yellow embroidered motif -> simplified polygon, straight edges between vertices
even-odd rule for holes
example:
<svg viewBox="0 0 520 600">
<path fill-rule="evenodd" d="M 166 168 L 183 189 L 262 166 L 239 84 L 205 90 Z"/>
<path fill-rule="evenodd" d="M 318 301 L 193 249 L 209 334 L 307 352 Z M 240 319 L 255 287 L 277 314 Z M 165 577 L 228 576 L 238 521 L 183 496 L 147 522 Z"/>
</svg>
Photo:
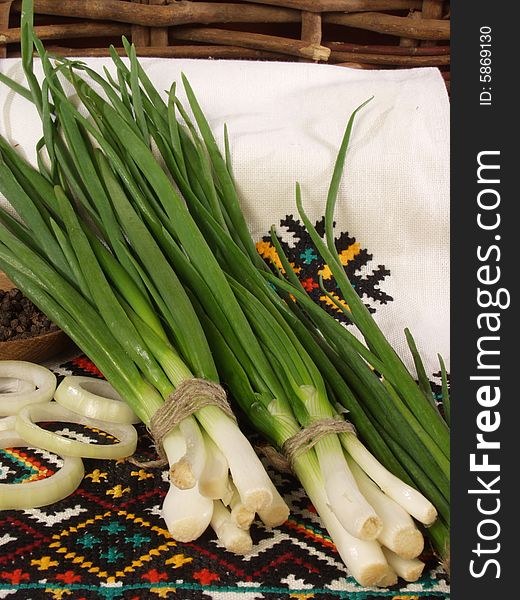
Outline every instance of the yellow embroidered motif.
<svg viewBox="0 0 520 600">
<path fill-rule="evenodd" d="M 275 247 L 269 242 L 260 241 L 256 243 L 257 252 L 261 255 L 264 260 L 268 260 L 275 265 L 283 273 L 285 273 L 283 266 Z M 289 263 L 296 274 L 297 274 L 301 271 L 301 267 L 296 267 L 293 261 Z"/>
<path fill-rule="evenodd" d="M 59 600 L 63 599 L 64 596 L 71 596 L 72 594 L 71 590 L 64 588 L 57 588 L 59 589 L 53 588 L 47 588 L 46 587 L 45 592 L 52 594 L 52 599 L 55 600 Z"/>
<path fill-rule="evenodd" d="M 143 469 L 138 470 L 140 471 L 133 471 L 131 472 L 131 476 L 138 477 L 138 481 L 144 480 L 148 478 L 152 478 L 154 477 L 153 473 L 147 472 Z"/>
<path fill-rule="evenodd" d="M 86 426 L 86 428 L 91 430 L 92 432 L 97 433 L 97 434 L 107 438 L 108 439 L 112 440 L 116 440 L 116 438 L 110 434 L 104 431 L 94 427 Z"/>
<path fill-rule="evenodd" d="M 191 557 L 187 557 L 182 554 L 175 554 L 170 558 L 165 561 L 166 566 L 167 565 L 173 565 L 173 568 L 179 568 L 185 564 L 192 562 L 193 559 Z"/>
<path fill-rule="evenodd" d="M 345 266 L 356 256 L 360 253 L 360 244 L 356 242 L 352 244 L 338 255 L 340 259 L 341 264 Z M 332 274 L 331 270 L 328 265 L 324 265 L 322 269 L 318 270 L 318 275 L 322 276 L 324 280 L 329 280 L 332 278 Z"/>
<path fill-rule="evenodd" d="M 327 296 L 323 295 L 324 296 L 320 296 L 320 301 L 335 309 L 336 311 L 340 312 L 340 308 L 336 305 L 332 299 Z M 337 295 L 336 294 L 332 294 L 333 297 L 343 306 L 349 311 L 350 311 L 350 309 L 347 303 L 341 298 Z"/>
<path fill-rule="evenodd" d="M 119 484 L 118 484 L 112 488 L 111 489 L 106 491 L 106 495 L 110 495 L 114 498 L 120 498 L 125 493 L 130 492 L 130 488 L 128 487 L 124 488 Z"/>
<path fill-rule="evenodd" d="M 159 588 L 150 588 L 150 592 L 157 594 L 159 598 L 167 598 L 170 592 L 176 593 L 176 588 L 170 587 L 161 587 Z"/>
<path fill-rule="evenodd" d="M 38 566 L 38 570 L 42 570 L 40 571 L 46 570 L 50 567 L 56 566 L 60 563 L 57 561 L 52 560 L 50 556 L 44 556 L 40 559 L 35 559 L 31 560 L 31 565 L 34 566 Z"/>
<path fill-rule="evenodd" d="M 260 241 L 256 243 L 256 247 L 258 252 L 264 259 L 268 259 L 280 269 L 282 269 L 282 264 L 274 246 L 268 242 Z"/>
<path fill-rule="evenodd" d="M 96 469 L 92 472 L 85 476 L 85 478 L 91 478 L 93 483 L 100 483 L 102 479 L 107 479 L 107 472 L 102 472 L 98 469 Z"/>
<path fill-rule="evenodd" d="M 328 265 L 324 265 L 323 269 L 318 270 L 318 275 L 322 275 L 323 280 L 330 280 L 332 277 L 332 273 Z"/>
<path fill-rule="evenodd" d="M 359 242 L 355 242 L 347 248 L 341 252 L 340 252 L 339 256 L 341 264 L 345 266 L 359 254 L 361 250 Z"/>
<path fill-rule="evenodd" d="M 123 578 L 128 573 L 134 572 L 136 567 L 141 567 L 155 556 L 168 552 L 177 544 L 166 529 L 154 526 L 148 521 L 124 510 L 118 510 L 117 513 L 109 511 L 95 516 L 52 536 L 53 542 L 49 545 L 56 553 L 64 555 L 65 559 L 96 575 L 101 579 L 105 579 L 109 583 L 115 583 L 117 579 Z M 111 573 L 96 566 L 83 555 L 73 551 L 67 546 L 77 540 L 78 533 L 84 534 L 86 529 L 88 534 L 88 526 L 113 516 L 115 514 L 158 534 L 163 538 L 157 546 L 151 548 L 144 554 L 133 560 L 123 568 L 116 571 Z M 186 563 L 192 559 L 185 559 Z M 183 556 L 178 554 L 176 556 Z"/>
</svg>

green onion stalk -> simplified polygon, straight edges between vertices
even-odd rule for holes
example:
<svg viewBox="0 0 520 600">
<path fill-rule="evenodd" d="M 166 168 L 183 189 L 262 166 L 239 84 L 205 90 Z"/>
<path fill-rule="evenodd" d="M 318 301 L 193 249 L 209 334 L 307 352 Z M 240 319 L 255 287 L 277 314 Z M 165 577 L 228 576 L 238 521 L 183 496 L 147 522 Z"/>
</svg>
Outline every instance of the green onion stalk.
<svg viewBox="0 0 520 600">
<path fill-rule="evenodd" d="M 118 62 L 119 69 L 123 70 L 122 79 L 135 69 L 144 82 L 142 94 L 155 134 L 153 138 L 160 150 L 167 168 L 184 195 L 190 210 L 228 277 L 240 282 L 275 315 L 280 314 L 325 376 L 330 398 L 334 397 L 350 411 L 352 419 L 378 458 L 406 481 L 412 482 L 437 505 L 445 523 L 438 522 L 430 531 L 439 551 L 445 553 L 449 515 L 449 464 L 447 456 L 447 428 L 433 402 L 431 393 L 420 395 L 416 384 L 382 334 L 367 309 L 357 296 L 349 301 L 361 316 L 356 323 L 368 341 L 366 346 L 318 306 L 309 307 L 310 300 L 281 252 L 287 278 L 274 278 L 258 260 L 258 254 L 251 250 L 252 242 L 241 211 L 229 161 L 229 142 L 225 131 L 226 159 L 221 156 L 208 124 L 186 79 L 184 83 L 190 106 L 200 131 L 199 135 L 172 87 L 166 107 L 162 99 L 151 94 L 146 101 L 151 86 L 135 59 L 129 70 Z M 327 203 L 327 233 L 332 226 L 333 208 L 354 119 L 355 112 L 349 121 L 332 180 Z M 283 299 L 299 291 L 301 302 L 281 301 L 260 279 L 259 274 L 281 290 Z M 343 271 L 335 268 L 335 273 L 345 289 L 350 285 Z M 375 418 L 384 435 L 378 436 L 371 423 Z M 387 423 L 387 415 L 381 409 L 382 402 L 394 421 Z M 173 122 L 177 110 L 184 122 Z M 416 350 L 413 355 L 419 370 L 420 358 Z M 371 343 L 373 338 L 381 349 L 378 354 Z M 400 447 L 404 446 L 406 458 L 402 460 Z M 343 442 L 347 438 L 353 439 L 353 435 L 343 434 Z M 297 194 L 297 201 L 302 214 L 301 200 Z M 323 254 L 326 250 L 322 245 L 317 247 Z M 126 45 L 131 58 L 132 48 Z M 384 378 L 374 373 L 375 368 Z M 306 226 L 312 227 L 306 217 Z"/>
<path fill-rule="evenodd" d="M 131 168 L 118 155 L 124 141 L 94 126 L 81 116 L 64 93 L 59 77 L 60 67 L 54 67 L 32 29 L 32 2 L 22 3 L 22 61 L 29 87 L 17 89 L 34 103 L 42 120 L 44 136 L 38 146 L 38 170 L 23 160 L 4 138 L 0 138 L 0 189 L 19 215 L 19 221 L 2 209 L 0 216 L 0 266 L 15 284 L 79 345 L 146 426 L 151 426 L 155 415 L 180 387 L 191 381 L 191 401 L 197 405 L 197 394 L 208 394 L 194 378 L 219 384 L 219 376 L 207 339 L 191 302 L 156 237 L 162 233 L 157 211 L 164 211 L 151 187 L 154 183 L 175 209 L 176 233 L 194 249 L 190 257 L 199 265 L 214 261 L 192 219 L 161 170 L 144 180 L 139 160 L 152 161 L 150 149 L 137 148 Z M 232 483 L 244 505 L 254 513 L 261 511 L 269 514 L 272 503 L 279 512 L 279 498 L 259 458 L 234 420 L 211 397 L 208 403 L 161 433 L 163 450 L 170 466 L 170 487 L 162 509 L 169 530 L 178 541 L 195 540 L 212 522 L 214 507 L 228 498 Z M 33 47 L 40 55 L 46 79 L 41 86 L 33 72 Z M 218 475 L 206 469 L 211 464 L 219 466 Z M 147 203 L 149 193 L 154 203 Z"/>
<path fill-rule="evenodd" d="M 135 81 L 134 71 L 143 82 L 139 104 L 145 106 L 149 121 L 139 131 L 147 131 L 143 140 L 148 146 L 152 137 L 195 218 L 223 268 L 236 298 L 271 364 L 272 371 L 266 370 L 261 354 L 253 353 L 251 347 L 237 339 L 245 324 L 234 332 L 226 323 L 226 315 L 221 313 L 218 300 L 204 281 L 204 274 L 197 273 L 178 249 L 170 248 L 173 264 L 185 284 L 200 301 L 199 316 L 203 310 L 215 324 L 232 348 L 258 393 L 264 393 L 266 385 L 270 393 L 268 407 L 273 398 L 290 406 L 301 427 L 314 421 L 338 415 L 327 400 L 323 378 L 298 339 L 292 332 L 293 323 L 286 322 L 291 313 L 259 275 L 265 269 L 255 250 L 251 251 L 252 241 L 247 231 L 233 237 L 230 232 L 245 229 L 245 222 L 240 209 L 234 210 L 223 203 L 223 190 L 236 195 L 228 164 L 219 155 L 212 138 L 200 139 L 187 113 L 175 95 L 175 88 L 171 88 L 167 104 L 157 96 L 135 58 L 135 50 L 126 44 L 131 63 L 130 70 L 114 55 L 120 74 L 119 80 Z M 346 480 L 351 479 L 338 445 L 333 449 L 333 438 L 315 448 L 321 454 L 326 486 L 337 513 L 341 515 L 346 504 L 338 500 L 348 495 L 344 487 Z M 342 526 L 357 535 L 369 537 L 380 528 L 376 516 L 367 512 L 364 520 L 342 515 Z M 77 79 L 76 89 L 83 98 L 96 99 L 90 110 L 93 117 L 100 111 L 99 99 Z M 186 80 L 193 112 L 199 116 L 198 125 L 210 132 Z M 343 434 L 343 445 L 354 445 L 355 435 Z M 360 499 L 355 509 L 368 511 L 366 504 Z M 174 116 L 177 109 L 187 126 L 180 124 Z M 240 283 L 243 273 L 248 273 L 247 288 Z M 213 172 L 220 174 L 221 179 L 215 184 Z M 284 375 L 281 389 L 278 380 L 281 371 Z M 162 222 L 165 228 L 172 227 L 167 219 Z M 383 439 L 376 439 L 376 445 L 384 446 Z M 239 312 L 235 311 L 235 319 L 240 321 Z M 117 122 L 113 113 L 109 122 Z M 119 122 L 118 130 L 122 129 L 125 123 Z M 284 315 L 274 319 L 279 310 Z M 134 96 L 139 90 L 134 86 Z M 218 160 L 208 161 L 215 156 Z"/>
<path fill-rule="evenodd" d="M 343 310 L 349 305 L 347 316 L 364 337 L 364 344 L 309 297 L 287 259 L 273 229 L 272 238 L 283 268 L 279 269 L 273 264 L 271 273 L 255 264 L 257 273 L 253 274 L 253 260 L 248 268 L 244 259 L 231 251 L 232 245 L 215 222 L 209 227 L 207 217 L 196 202 L 189 204 L 190 209 L 210 240 L 222 267 L 229 275 L 243 282 L 273 314 L 281 315 L 319 369 L 326 383 L 329 400 L 347 410 L 352 421 L 371 450 L 381 463 L 402 479 L 420 490 L 437 508 L 441 518 L 426 531 L 440 556 L 449 557 L 449 398 L 445 368 L 441 358 L 444 414 L 440 413 L 413 338 L 407 329 L 406 335 L 418 373 L 418 384 L 386 339 L 372 316 L 349 282 L 335 247 L 333 231 L 333 213 L 344 163 L 355 117 L 362 105 L 350 117 L 333 174 L 326 205 L 326 244 L 318 234 L 303 209 L 300 188 L 296 186 L 296 202 L 301 217 L 318 251 L 330 267 L 344 297 L 343 303 L 322 287 L 323 291 Z M 187 96 L 200 131 L 199 143 L 204 146 L 212 164 L 217 190 L 228 190 L 220 193 L 221 211 L 231 215 L 240 208 L 229 162 L 221 156 L 208 124 L 187 81 L 185 82 Z M 235 217 L 236 229 L 229 229 L 229 237 L 239 246 L 246 234 L 245 220 Z M 340 435 L 347 452 L 356 454 L 357 438 L 351 432 Z M 273 297 L 272 286 L 278 290 L 279 298 Z M 270 284 L 262 286 L 258 274 Z M 226 131 L 226 158 L 229 153 Z"/>
<path fill-rule="evenodd" d="M 364 336 L 365 345 L 312 300 L 298 280 L 273 231 L 273 240 L 284 269 L 268 269 L 256 252 L 241 209 L 231 167 L 228 134 L 224 131 L 225 155 L 221 154 L 208 123 L 187 80 L 183 77 L 184 87 L 197 128 L 177 96 L 174 84 L 166 101 L 156 92 L 135 57 L 135 49 L 124 40 L 130 62 L 128 68 L 113 51 L 121 98 L 139 94 L 138 106 L 144 106 L 146 125 L 138 128 L 145 144 L 155 143 L 169 173 L 183 195 L 189 210 L 227 277 L 246 318 L 260 342 L 273 370 L 269 373 L 256 353 L 243 343 L 221 313 L 218 299 L 204 280 L 205 274 L 192 269 L 182 252 L 170 250 L 172 263 L 185 285 L 199 300 L 198 313 L 213 322 L 234 353 L 256 393 L 264 394 L 267 386 L 271 397 L 289 407 L 301 428 L 333 414 L 339 419 L 344 409 L 379 462 L 409 485 L 413 485 L 435 505 L 441 517 L 427 531 L 440 555 L 449 553 L 449 428 L 437 407 L 420 357 L 410 332 L 406 332 L 419 378 L 419 385 L 385 338 L 372 316 L 349 282 L 334 245 L 333 222 L 334 208 L 355 117 L 362 105 L 351 115 L 339 152 L 326 203 L 326 244 L 320 237 L 304 212 L 299 186 L 295 189 L 298 209 L 317 249 L 329 265 L 349 307 L 348 317 Z M 338 436 L 345 450 L 356 455 L 360 442 L 352 432 Z M 449 419 L 449 399 L 444 368 L 443 373 L 443 399 Z M 76 79 L 76 90 L 86 98 L 95 94 Z M 100 111 L 98 96 L 90 110 L 93 117 Z M 321 462 L 328 467 L 333 462 L 325 451 Z M 325 478 L 325 484 L 334 498 L 333 484 Z M 171 225 L 166 217 L 162 222 L 166 231 Z M 113 103 L 107 112 L 117 111 L 117 103 Z M 122 93 L 125 82 L 129 89 Z"/>
</svg>

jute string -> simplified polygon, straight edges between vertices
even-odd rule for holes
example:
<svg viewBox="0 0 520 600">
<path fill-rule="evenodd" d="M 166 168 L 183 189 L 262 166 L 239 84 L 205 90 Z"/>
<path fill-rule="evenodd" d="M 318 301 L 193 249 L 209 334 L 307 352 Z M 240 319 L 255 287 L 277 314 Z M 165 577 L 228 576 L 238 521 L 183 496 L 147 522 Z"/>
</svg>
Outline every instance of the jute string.
<svg viewBox="0 0 520 600">
<path fill-rule="evenodd" d="M 327 435 L 343 433 L 347 432 L 356 433 L 354 425 L 348 421 L 331 418 L 326 418 L 314 422 L 286 440 L 282 447 L 282 452 L 278 452 L 276 449 L 269 445 L 259 447 L 260 451 L 275 469 L 283 473 L 294 473 L 294 463 L 299 456 L 312 448 L 322 439 Z"/>
<path fill-rule="evenodd" d="M 236 420 L 228 402 L 224 389 L 218 384 L 203 379 L 193 378 L 184 381 L 172 392 L 152 418 L 148 429 L 153 439 L 159 458 L 158 460 L 141 462 L 132 457 L 128 460 L 140 468 L 157 468 L 165 466 L 168 462 L 163 443 L 165 436 L 171 431 L 183 420 L 206 406 L 215 406 L 219 408 L 232 419 Z"/>
</svg>

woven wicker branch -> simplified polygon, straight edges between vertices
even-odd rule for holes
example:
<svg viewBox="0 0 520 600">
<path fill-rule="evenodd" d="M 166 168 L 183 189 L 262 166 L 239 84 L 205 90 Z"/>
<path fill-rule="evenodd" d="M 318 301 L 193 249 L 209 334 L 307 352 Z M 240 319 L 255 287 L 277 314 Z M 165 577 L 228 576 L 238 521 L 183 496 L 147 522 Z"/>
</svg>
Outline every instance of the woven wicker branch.
<svg viewBox="0 0 520 600">
<path fill-rule="evenodd" d="M 168 46 L 168 27 L 155 27 L 149 29 L 149 46 Z M 166 2 L 166 0 L 148 0 L 148 4 L 153 5 L 164 5 Z"/>
<path fill-rule="evenodd" d="M 231 59 L 272 60 L 282 60 L 287 61 L 289 57 L 285 54 L 233 46 L 191 45 L 179 45 L 175 46 L 168 46 L 146 47 L 137 48 L 137 55 L 141 57 L 180 58 L 196 58 Z M 110 55 L 108 48 L 67 48 L 60 46 L 52 46 L 46 45 L 47 50 L 53 55 L 72 57 L 106 57 Z M 115 48 L 120 55 L 127 56 L 123 48 Z"/>
<path fill-rule="evenodd" d="M 328 23 L 331 23 L 364 29 L 377 32 L 406 37 L 429 40 L 446 40 L 450 39 L 450 23 L 446 20 L 420 19 L 412 19 L 380 13 L 370 13 L 349 14 L 330 14 L 324 15 L 323 20 Z"/>
<path fill-rule="evenodd" d="M 343 63 L 334 63 L 334 66 L 352 68 L 360 70 L 362 70 L 379 69 L 380 68 L 376 65 L 369 64 L 367 63 L 345 62 Z"/>
<path fill-rule="evenodd" d="M 97 20 L 108 20 L 152 27 L 161 27 L 185 24 L 193 24 L 256 22 L 300 22 L 300 12 L 284 8 L 257 6 L 250 6 L 242 4 L 214 3 L 181 1 L 166 5 L 153 5 L 139 4 L 117 0 L 34 0 L 35 13 L 41 14 Z M 22 1 L 18 0 L 14 5 L 15 10 L 20 10 Z"/>
<path fill-rule="evenodd" d="M 34 29 L 38 37 L 43 40 L 52 40 L 67 39 L 104 37 L 128 35 L 132 28 L 128 25 L 113 23 L 105 23 L 88 22 L 84 23 L 36 26 Z M 0 43 L 20 43 L 21 28 L 10 28 L 8 29 L 0 30 Z"/>
<path fill-rule="evenodd" d="M 412 67 L 441 66 L 450 64 L 450 56 L 445 54 L 443 55 L 425 55 L 413 56 L 393 55 L 370 53 L 363 54 L 359 53 L 338 51 L 332 50 L 330 58 L 330 62 L 343 62 L 354 61 L 360 63 L 391 66 Z"/>
<path fill-rule="evenodd" d="M 291 56 L 284 53 L 250 49 L 236 46 L 190 45 L 143 47 L 137 49 L 138 56 L 146 57 L 177 58 L 249 59 L 254 60 L 286 60 Z M 332 65 L 338 63 L 346 66 L 358 68 L 368 68 L 372 65 L 389 66 L 440 66 L 449 64 L 450 58 L 448 54 L 392 55 L 385 54 L 352 52 L 339 51 L 332 49 L 329 61 Z M 85 56 L 100 57 L 110 56 L 107 48 L 66 48 L 59 46 L 46 46 L 50 53 L 56 55 L 81 57 Z M 123 48 L 117 48 L 120 54 L 125 55 Z M 419 50 L 418 48 L 410 49 L 406 48 L 405 50 Z"/>
<path fill-rule="evenodd" d="M 36 29 L 39 37 L 47 42 L 56 41 L 48 50 L 66 56 L 108 56 L 108 49 L 98 46 L 97 38 L 107 38 L 98 44 L 104 47 L 108 38 L 119 46 L 120 35 L 126 35 L 136 45 L 139 56 L 197 58 L 319 61 L 365 69 L 388 67 L 439 66 L 449 86 L 450 47 L 449 3 L 445 0 L 239 0 L 192 1 L 188 0 L 34 0 L 36 15 L 49 15 Z M 0 56 L 19 56 L 20 29 L 8 27 L 20 17 L 21 0 L 0 0 Z M 353 39 L 363 39 L 361 44 L 352 43 L 352 28 L 363 30 Z M 379 34 L 391 36 L 395 39 L 381 42 Z M 299 39 L 295 39 L 295 25 L 301 27 Z M 341 27 L 328 27 L 329 23 Z"/>
<path fill-rule="evenodd" d="M 378 54 L 408 56 L 429 56 L 450 55 L 450 46 L 419 47 L 408 47 L 384 45 L 362 45 L 343 42 L 331 42 L 328 46 L 334 51 L 340 51 L 364 54 Z"/>
<path fill-rule="evenodd" d="M 0 0 L 0 29 L 8 28 L 9 24 L 9 19 L 11 6 L 11 2 L 3 2 Z M 7 55 L 7 49 L 5 45 L 0 45 L 0 58 L 5 58 Z"/>
<path fill-rule="evenodd" d="M 303 41 L 267 35 L 209 28 L 178 28 L 174 32 L 175 39 L 196 42 L 204 42 L 214 44 L 232 45 L 255 49 L 272 51 L 317 61 L 327 61 L 330 55 L 330 49 L 320 45 Z"/>
<path fill-rule="evenodd" d="M 421 0 L 245 0 L 248 2 L 273 5 L 291 8 L 313 12 L 352 12 L 373 11 L 396 10 L 420 9 L 422 4 Z"/>
<path fill-rule="evenodd" d="M 322 37 L 322 30 L 321 15 L 317 13 L 306 11 L 301 13 L 301 20 L 302 24 L 301 31 L 301 39 L 311 43 L 320 44 Z"/>
<path fill-rule="evenodd" d="M 442 0 L 423 0 L 421 11 L 423 19 L 441 19 L 443 15 L 444 1 Z M 428 40 L 421 40 L 421 46 L 433 46 L 435 42 Z"/>
</svg>

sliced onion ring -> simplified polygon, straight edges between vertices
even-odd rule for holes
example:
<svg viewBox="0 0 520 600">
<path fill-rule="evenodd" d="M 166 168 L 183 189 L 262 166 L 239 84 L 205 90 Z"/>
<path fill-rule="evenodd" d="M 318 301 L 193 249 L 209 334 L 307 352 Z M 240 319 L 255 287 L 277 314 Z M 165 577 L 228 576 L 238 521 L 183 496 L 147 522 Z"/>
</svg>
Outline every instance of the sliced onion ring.
<svg viewBox="0 0 520 600">
<path fill-rule="evenodd" d="M 0 416 L 16 415 L 22 407 L 32 404 L 47 402 L 52 399 L 56 388 L 56 376 L 49 370 L 39 365 L 24 361 L 0 361 L 0 378 L 25 380 L 36 387 L 33 391 L 22 391 L 16 392 L 0 393 Z"/>
<path fill-rule="evenodd" d="M 10 416 L 8 417 L 0 418 L 0 432 L 9 431 L 14 431 L 15 424 L 16 420 L 16 416 Z"/>
<path fill-rule="evenodd" d="M 102 459 L 112 459 L 128 457 L 134 453 L 137 442 L 137 433 L 133 425 L 112 423 L 88 418 L 71 411 L 55 402 L 30 405 L 21 409 L 16 418 L 15 427 L 17 434 L 32 446 L 41 448 L 60 455 Z M 38 421 L 47 421 L 75 423 L 101 430 L 113 436 L 119 440 L 116 444 L 92 444 L 68 438 L 42 428 L 37 425 Z"/>
<path fill-rule="evenodd" d="M 36 387 L 32 382 L 26 380 L 13 377 L 0 377 L 0 394 L 27 393 L 35 391 Z"/>
<path fill-rule="evenodd" d="M 92 377 L 80 376 L 66 376 L 55 391 L 54 398 L 58 403 L 75 412 L 87 417 L 111 422 L 131 424 L 141 422 L 131 409 L 122 399 L 113 387 L 107 381 Z"/>
<path fill-rule="evenodd" d="M 63 456 L 63 466 L 52 475 L 43 479 L 30 482 L 13 484 L 5 483 L 0 483 L 0 510 L 30 509 L 45 506 L 60 501 L 74 492 L 82 481 L 84 474 L 82 458 Z M 20 438 L 14 430 L 0 430 L 0 448 L 27 447 L 31 445 Z"/>
</svg>

